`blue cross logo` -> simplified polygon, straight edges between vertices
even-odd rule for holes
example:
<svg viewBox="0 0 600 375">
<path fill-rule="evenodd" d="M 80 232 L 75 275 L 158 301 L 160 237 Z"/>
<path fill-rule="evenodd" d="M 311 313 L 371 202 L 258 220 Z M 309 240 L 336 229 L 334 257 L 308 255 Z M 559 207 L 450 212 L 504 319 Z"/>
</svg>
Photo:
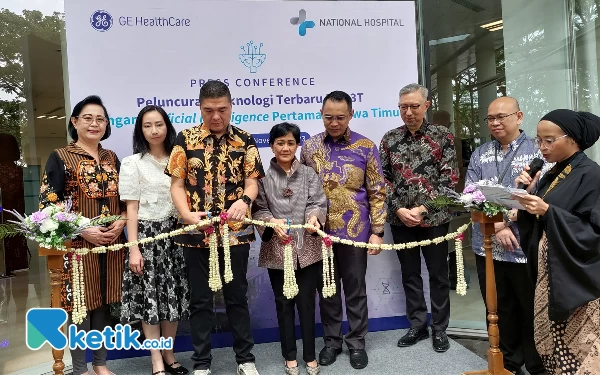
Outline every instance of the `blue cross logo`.
<svg viewBox="0 0 600 375">
<path fill-rule="evenodd" d="M 298 31 L 300 36 L 304 36 L 306 35 L 306 31 L 308 28 L 312 28 L 316 27 L 314 21 L 308 20 L 306 20 L 306 12 L 303 8 L 299 12 L 299 16 L 297 17 L 292 17 L 289 22 L 293 25 L 298 25 Z"/>
</svg>

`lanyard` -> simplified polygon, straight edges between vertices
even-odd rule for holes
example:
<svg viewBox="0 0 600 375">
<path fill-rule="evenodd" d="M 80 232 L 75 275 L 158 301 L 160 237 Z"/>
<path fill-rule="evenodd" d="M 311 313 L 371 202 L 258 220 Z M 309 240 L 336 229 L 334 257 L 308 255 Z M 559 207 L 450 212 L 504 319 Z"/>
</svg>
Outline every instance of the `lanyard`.
<svg viewBox="0 0 600 375">
<path fill-rule="evenodd" d="M 523 142 L 523 140 L 522 140 L 517 144 L 508 163 L 508 164 L 501 175 L 499 170 L 498 155 L 498 148 L 496 144 L 494 144 L 495 152 L 495 157 L 496 169 L 499 175 L 498 182 L 501 186 L 503 183 L 503 181 L 506 174 L 510 168 L 519 148 Z"/>
</svg>

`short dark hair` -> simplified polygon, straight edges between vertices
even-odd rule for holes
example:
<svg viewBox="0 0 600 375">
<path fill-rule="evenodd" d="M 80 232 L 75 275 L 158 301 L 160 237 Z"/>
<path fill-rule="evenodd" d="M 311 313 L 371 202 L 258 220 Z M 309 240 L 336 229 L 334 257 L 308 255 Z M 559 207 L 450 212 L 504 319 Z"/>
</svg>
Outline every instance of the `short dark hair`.
<svg viewBox="0 0 600 375">
<path fill-rule="evenodd" d="M 214 80 L 211 80 L 202 85 L 199 95 L 199 99 L 200 105 L 204 99 L 214 99 L 218 98 L 227 97 L 230 102 L 231 100 L 231 94 L 229 89 L 227 85 L 223 82 Z"/>
<path fill-rule="evenodd" d="M 87 105 L 92 104 L 102 106 L 106 120 L 108 121 L 105 132 L 101 140 L 105 140 L 110 136 L 111 132 L 111 126 L 109 116 L 107 110 L 102 101 L 100 97 L 96 95 L 91 95 L 76 104 L 73 108 L 71 116 L 69 117 L 68 126 L 68 132 L 70 136 L 74 141 L 78 141 L 78 136 L 77 131 L 72 122 L 72 117 L 79 117 L 83 109 Z"/>
<path fill-rule="evenodd" d="M 352 100 L 350 96 L 346 92 L 340 91 L 333 91 L 326 95 L 324 99 L 323 100 L 323 106 L 321 107 L 324 107 L 325 103 L 329 100 L 333 102 L 340 102 L 345 101 L 347 104 L 349 112 L 351 109 L 352 111 Z"/>
<path fill-rule="evenodd" d="M 300 144 L 300 128 L 295 124 L 286 122 L 282 122 L 272 127 L 269 134 L 269 145 L 273 145 L 276 139 L 284 136 L 291 133 L 296 141 L 296 143 Z"/>
<path fill-rule="evenodd" d="M 133 135 L 133 147 L 134 153 L 140 153 L 144 155 L 150 151 L 150 146 L 143 133 L 143 115 L 149 112 L 157 111 L 162 117 L 166 127 L 167 127 L 167 134 L 164 143 L 165 151 L 170 154 L 175 144 L 177 133 L 168 116 L 164 109 L 162 107 L 154 105 L 148 105 L 140 111 L 136 119 Z"/>
</svg>

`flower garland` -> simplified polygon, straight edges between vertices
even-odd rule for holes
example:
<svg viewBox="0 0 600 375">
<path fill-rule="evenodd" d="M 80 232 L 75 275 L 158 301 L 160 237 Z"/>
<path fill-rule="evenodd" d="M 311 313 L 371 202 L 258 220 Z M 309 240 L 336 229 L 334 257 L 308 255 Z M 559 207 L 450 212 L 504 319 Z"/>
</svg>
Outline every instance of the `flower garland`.
<svg viewBox="0 0 600 375">
<path fill-rule="evenodd" d="M 72 318 L 75 323 L 79 324 L 85 319 L 86 315 L 85 293 L 84 290 L 85 285 L 84 280 L 83 261 L 80 254 L 74 253 L 69 253 L 69 258 L 71 263 L 72 271 L 73 297 L 73 305 Z"/>
<path fill-rule="evenodd" d="M 223 226 L 224 276 L 226 284 L 232 280 L 229 238 L 229 232 L 226 212 L 217 217 L 209 218 L 196 224 L 186 226 L 167 233 L 162 233 L 152 237 L 147 237 L 140 240 L 106 246 L 100 246 L 92 248 L 68 249 L 63 250 L 76 254 L 72 269 L 74 290 L 73 323 L 80 324 L 86 316 L 83 263 L 80 257 L 89 253 L 103 253 L 120 250 L 127 247 L 137 246 L 180 235 L 184 233 L 196 230 L 200 227 L 207 227 L 203 230 L 209 239 L 209 286 L 214 292 L 222 289 L 218 257 L 218 238 L 213 224 L 218 222 Z M 337 243 L 368 249 L 396 250 L 402 250 L 438 244 L 445 241 L 456 240 L 457 258 L 457 276 L 458 280 L 457 291 L 460 295 L 466 295 L 466 285 L 464 277 L 464 267 L 462 263 L 462 237 L 458 236 L 465 232 L 471 222 L 460 227 L 454 232 L 434 239 L 421 241 L 396 244 L 370 244 L 363 242 L 357 242 L 332 236 L 319 229 L 315 231 L 323 240 L 322 248 L 323 262 L 323 296 L 328 297 L 333 296 L 336 292 L 332 244 Z M 277 224 L 248 219 L 244 219 L 245 224 L 274 228 L 279 227 L 289 229 L 317 229 L 310 224 Z M 284 261 L 286 252 L 290 254 L 289 259 L 293 258 L 291 246 L 289 250 L 284 252 Z M 291 280 L 295 281 L 292 260 L 291 267 Z M 293 285 L 290 284 L 290 294 L 293 290 Z"/>
<path fill-rule="evenodd" d="M 209 239 L 209 278 L 208 283 L 210 288 L 214 293 L 222 288 L 222 284 L 220 276 L 219 264 L 218 259 L 217 241 L 217 237 L 214 226 L 212 225 L 205 229 L 205 234 Z"/>
<path fill-rule="evenodd" d="M 281 242 L 284 246 L 284 275 L 283 294 L 286 298 L 291 299 L 297 295 L 299 291 L 295 276 L 293 253 L 293 250 L 291 245 L 292 239 L 289 235 Z"/>
<path fill-rule="evenodd" d="M 223 229 L 222 235 L 223 239 L 222 244 L 223 242 L 224 264 L 224 280 L 226 284 L 233 280 L 233 275 L 231 267 L 230 247 L 229 234 L 229 227 L 227 221 L 228 213 L 221 213 L 219 217 L 220 217 L 220 223 Z"/>
<path fill-rule="evenodd" d="M 455 237 L 455 245 L 457 268 L 457 282 L 456 291 L 458 295 L 465 296 L 467 292 L 467 286 L 464 273 L 463 252 L 462 242 L 464 239 L 464 233 L 460 233 L 459 235 Z"/>
<path fill-rule="evenodd" d="M 333 242 L 330 236 L 326 236 L 322 238 L 322 246 L 323 288 L 322 293 L 325 298 L 331 297 L 335 294 L 336 290 L 334 275 L 335 270 L 334 269 L 333 253 L 332 246 Z"/>
</svg>

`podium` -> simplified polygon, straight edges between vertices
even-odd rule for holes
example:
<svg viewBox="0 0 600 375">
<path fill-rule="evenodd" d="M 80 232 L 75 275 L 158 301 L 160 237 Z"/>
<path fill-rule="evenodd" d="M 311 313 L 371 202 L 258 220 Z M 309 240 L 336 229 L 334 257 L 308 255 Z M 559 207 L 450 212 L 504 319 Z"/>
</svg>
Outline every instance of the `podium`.
<svg viewBox="0 0 600 375">
<path fill-rule="evenodd" d="M 51 297 L 51 308 L 61 308 L 61 298 L 60 293 L 62 284 L 63 262 L 63 257 L 66 253 L 64 251 L 39 247 L 39 256 L 43 256 L 47 257 L 47 267 L 50 273 Z M 64 370 L 65 366 L 63 361 L 64 355 L 64 350 L 52 349 L 52 354 L 54 361 L 52 368 L 54 375 L 64 375 Z M 70 249 L 70 241 L 64 244 Z"/>
<path fill-rule="evenodd" d="M 492 237 L 495 233 L 495 228 L 494 224 L 498 222 L 503 222 L 504 219 L 502 213 L 491 218 L 480 211 L 472 211 L 472 221 L 480 224 L 480 229 L 484 238 L 484 245 L 486 265 L 486 303 L 488 311 L 487 318 L 489 322 L 488 331 L 488 335 L 490 347 L 488 350 L 488 369 L 486 370 L 463 372 L 462 375 L 512 375 L 512 373 L 504 368 L 503 359 L 503 355 L 499 348 L 499 334 L 497 310 L 497 296 L 494 267 L 492 251 Z"/>
</svg>

